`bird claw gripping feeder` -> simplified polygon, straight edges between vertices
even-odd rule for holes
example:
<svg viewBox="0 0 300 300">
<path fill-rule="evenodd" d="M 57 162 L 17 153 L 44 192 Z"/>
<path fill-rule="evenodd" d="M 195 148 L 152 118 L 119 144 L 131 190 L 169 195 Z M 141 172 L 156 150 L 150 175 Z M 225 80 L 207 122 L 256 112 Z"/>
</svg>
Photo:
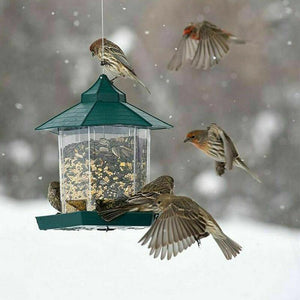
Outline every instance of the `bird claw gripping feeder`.
<svg viewBox="0 0 300 300">
<path fill-rule="evenodd" d="M 142 227 L 151 225 L 153 218 L 152 213 L 142 212 L 131 212 L 110 222 L 106 222 L 97 215 L 96 208 L 96 201 L 104 201 L 108 199 L 114 199 L 137 192 L 144 185 L 149 181 L 150 167 L 150 130 L 171 128 L 172 126 L 126 102 L 126 95 L 112 84 L 106 75 L 102 74 L 94 84 L 94 85 L 81 95 L 81 102 L 61 113 L 35 129 L 38 130 L 47 130 L 58 134 L 60 184 L 60 196 L 62 213 L 56 215 L 36 217 L 40 230 L 53 229 L 63 229 L 94 228 L 103 229 L 122 227 Z"/>
</svg>

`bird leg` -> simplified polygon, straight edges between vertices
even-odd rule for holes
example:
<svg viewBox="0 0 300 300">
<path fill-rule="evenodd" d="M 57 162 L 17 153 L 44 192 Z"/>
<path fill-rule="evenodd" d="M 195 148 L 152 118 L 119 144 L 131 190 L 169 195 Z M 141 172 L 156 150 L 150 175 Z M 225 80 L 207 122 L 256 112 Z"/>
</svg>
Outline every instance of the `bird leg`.
<svg viewBox="0 0 300 300">
<path fill-rule="evenodd" d="M 227 163 L 223 162 L 220 162 L 216 161 L 215 163 L 215 167 L 217 175 L 222 176 L 225 172 L 225 164 Z"/>
<path fill-rule="evenodd" d="M 114 79 L 115 81 L 118 77 L 119 76 L 115 76 L 114 78 L 110 80 L 112 84 L 114 81 Z"/>
</svg>

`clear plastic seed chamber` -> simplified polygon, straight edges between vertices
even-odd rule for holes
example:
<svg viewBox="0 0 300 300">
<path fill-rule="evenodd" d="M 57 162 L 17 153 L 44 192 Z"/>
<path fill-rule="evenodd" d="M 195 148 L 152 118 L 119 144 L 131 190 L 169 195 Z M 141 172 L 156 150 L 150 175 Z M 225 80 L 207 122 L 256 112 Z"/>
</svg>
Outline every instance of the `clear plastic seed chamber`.
<svg viewBox="0 0 300 300">
<path fill-rule="evenodd" d="M 37 217 L 38 224 L 40 229 L 70 229 L 74 228 L 115 226 L 134 227 L 151 225 L 154 216 L 148 213 L 129 213 L 109 223 L 101 219 L 95 211 L 97 203 L 107 200 L 115 200 L 121 197 L 130 195 L 140 190 L 150 179 L 150 130 L 155 130 L 171 128 L 172 126 L 142 110 L 126 102 L 126 95 L 112 84 L 105 74 L 100 76 L 94 85 L 81 95 L 81 101 L 77 104 L 54 117 L 40 126 L 35 130 L 47 130 L 58 135 L 58 162 L 60 178 L 60 197 L 62 210 L 62 214 L 41 217 Z"/>
<path fill-rule="evenodd" d="M 150 165 L 150 130 L 136 127 L 108 126 L 88 126 L 90 127 L 70 130 L 59 130 L 58 138 L 59 150 L 59 162 L 61 190 L 62 213 L 68 213 L 83 210 L 92 211 L 96 209 L 96 200 L 116 199 L 123 196 L 127 196 L 136 192 L 149 181 Z"/>
</svg>

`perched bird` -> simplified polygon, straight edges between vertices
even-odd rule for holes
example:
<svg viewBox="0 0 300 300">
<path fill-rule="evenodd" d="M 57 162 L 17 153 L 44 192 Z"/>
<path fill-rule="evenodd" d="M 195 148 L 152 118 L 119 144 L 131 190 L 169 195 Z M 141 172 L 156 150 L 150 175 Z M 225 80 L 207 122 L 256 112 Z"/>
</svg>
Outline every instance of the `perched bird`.
<svg viewBox="0 0 300 300">
<path fill-rule="evenodd" d="M 173 194 L 174 180 L 171 176 L 161 176 L 144 186 L 140 191 L 133 195 L 127 197 L 125 196 L 122 198 L 116 200 L 112 208 L 106 209 L 107 205 L 106 203 L 101 201 L 97 201 L 97 205 L 96 209 L 99 215 L 106 221 L 110 221 L 122 215 L 127 212 L 134 211 L 153 211 L 155 204 L 155 200 L 162 194 Z"/>
<path fill-rule="evenodd" d="M 194 68 L 206 70 L 219 62 L 229 51 L 229 43 L 244 44 L 247 42 L 238 38 L 230 33 L 225 31 L 213 24 L 207 21 L 202 21 L 204 22 L 192 23 L 184 29 L 182 38 L 176 50 L 176 51 L 168 65 L 168 69 L 177 71 L 184 63 L 190 63 Z"/>
<path fill-rule="evenodd" d="M 168 260 L 173 256 L 175 257 L 179 253 L 191 246 L 196 241 L 200 246 L 200 240 L 211 234 L 222 251 L 228 261 L 240 253 L 242 247 L 224 234 L 222 230 L 212 216 L 191 199 L 187 197 L 168 194 L 164 194 L 155 199 L 156 207 L 155 211 L 159 212 L 159 216 L 139 242 L 143 245 L 149 243 L 148 248 L 150 248 L 150 255 L 154 254 L 154 258 L 160 257 L 163 260 L 166 256 Z"/>
<path fill-rule="evenodd" d="M 62 211 L 60 195 L 60 183 L 56 181 L 54 181 L 50 183 L 48 187 L 48 197 L 47 195 L 48 200 L 52 207 L 56 209 L 59 213 L 60 212 Z"/>
<path fill-rule="evenodd" d="M 230 171 L 234 166 L 241 168 L 251 175 L 256 181 L 261 182 L 257 175 L 250 171 L 248 167 L 239 156 L 236 148 L 232 141 L 225 131 L 214 123 L 213 123 L 205 130 L 194 130 L 188 133 L 184 142 L 189 142 L 202 151 L 207 155 L 212 158 L 216 161 L 216 173 L 220 176 L 225 172 L 225 168 Z"/>
<path fill-rule="evenodd" d="M 92 56 L 96 56 L 100 59 L 101 63 L 104 67 L 106 69 L 112 73 L 115 77 L 113 80 L 117 78 L 117 77 L 121 77 L 128 78 L 134 81 L 139 83 L 141 85 L 150 93 L 149 89 L 145 85 L 137 76 L 133 68 L 129 63 L 124 53 L 119 46 L 109 40 L 104 38 L 104 52 L 102 48 L 103 39 L 102 38 L 95 41 L 90 45 L 90 49 Z M 102 56 L 103 53 L 103 58 Z"/>
<path fill-rule="evenodd" d="M 60 194 L 60 183 L 56 181 L 54 181 L 49 184 L 48 189 L 48 193 L 47 197 L 49 202 L 53 208 L 55 208 L 58 212 L 62 213 L 62 206 Z M 82 211 L 86 210 L 86 200 L 80 199 L 76 200 L 65 200 L 66 210 L 68 212 Z"/>
</svg>

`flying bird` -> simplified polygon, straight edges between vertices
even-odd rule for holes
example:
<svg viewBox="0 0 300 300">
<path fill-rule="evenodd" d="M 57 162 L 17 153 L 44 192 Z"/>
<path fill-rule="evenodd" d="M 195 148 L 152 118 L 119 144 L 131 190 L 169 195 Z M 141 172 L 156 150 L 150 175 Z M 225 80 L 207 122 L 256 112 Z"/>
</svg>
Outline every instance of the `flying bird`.
<svg viewBox="0 0 300 300">
<path fill-rule="evenodd" d="M 173 256 L 175 257 L 179 253 L 186 249 L 196 242 L 200 245 L 200 240 L 211 234 L 214 239 L 222 251 L 226 259 L 229 260 L 238 255 L 242 248 L 239 244 L 235 242 L 226 235 L 211 215 L 194 201 L 187 197 L 168 194 L 163 194 L 156 199 L 156 211 L 160 214 L 150 228 L 140 240 L 142 245 L 148 244 L 148 248 L 150 248 L 150 254 L 156 258 L 160 256 L 161 260 L 167 257 L 168 261 Z"/>
<path fill-rule="evenodd" d="M 106 200 L 96 201 L 97 204 L 96 209 L 98 213 L 104 220 L 108 222 L 128 212 L 137 211 L 154 211 L 155 201 L 161 194 L 173 194 L 174 183 L 174 179 L 169 176 L 161 176 L 144 186 L 140 191 L 133 195 L 127 197 L 125 196 L 116 200 L 115 202 L 112 202 L 113 207 L 107 209 L 107 205 Z"/>
<path fill-rule="evenodd" d="M 256 181 L 261 182 L 257 175 L 252 172 L 240 157 L 236 148 L 230 137 L 226 133 L 222 128 L 218 126 L 213 122 L 206 130 L 194 130 L 188 133 L 184 142 L 188 142 L 191 143 L 207 155 L 212 158 L 216 161 L 216 171 L 219 176 L 223 175 L 226 170 L 231 170 L 235 166 L 240 168 L 244 170 L 253 177 Z"/>
<path fill-rule="evenodd" d="M 202 22 L 192 23 L 183 30 L 183 35 L 177 48 L 175 48 L 176 51 L 168 65 L 168 69 L 177 71 L 183 64 L 187 63 L 191 64 L 193 68 L 206 70 L 211 67 L 219 63 L 222 58 L 229 52 L 229 47 L 230 43 L 240 44 L 244 44 L 247 42 L 228 32 L 207 21 Z"/>
<path fill-rule="evenodd" d="M 174 181 L 172 177 L 168 176 L 161 176 L 147 185 L 139 192 L 135 195 L 126 199 L 127 203 L 111 209 L 99 211 L 99 213 L 106 221 L 110 221 L 115 218 L 129 211 L 151 211 L 159 215 L 150 228 L 143 237 L 139 241 L 142 245 L 149 244 L 150 251 L 150 255 L 154 255 L 154 259 L 160 256 L 161 260 L 165 258 L 169 259 L 186 249 L 196 242 L 200 245 L 200 240 L 211 234 L 221 249 L 226 259 L 230 259 L 240 253 L 242 247 L 225 235 L 212 216 L 191 199 L 183 196 L 175 196 L 173 193 Z"/>
<path fill-rule="evenodd" d="M 137 76 L 133 68 L 128 61 L 124 53 L 120 47 L 108 39 L 104 38 L 104 51 L 102 46 L 103 42 L 102 37 L 92 43 L 90 46 L 90 50 L 93 56 L 97 56 L 100 60 L 105 69 L 110 72 L 116 77 L 111 80 L 113 80 L 119 77 L 128 78 L 140 84 L 150 93 L 149 89 L 145 85 Z"/>
</svg>

